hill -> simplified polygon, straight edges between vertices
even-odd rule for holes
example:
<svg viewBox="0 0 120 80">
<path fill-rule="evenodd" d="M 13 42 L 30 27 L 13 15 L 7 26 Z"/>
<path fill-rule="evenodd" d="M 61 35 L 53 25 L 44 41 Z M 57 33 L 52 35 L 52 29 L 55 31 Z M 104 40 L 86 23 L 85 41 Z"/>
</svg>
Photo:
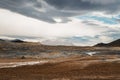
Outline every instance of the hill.
<svg viewBox="0 0 120 80">
<path fill-rule="evenodd" d="M 4 41 L 6 40 L 0 39 L 0 41 Z"/>
<path fill-rule="evenodd" d="M 119 39 L 117 40 L 116 40 L 106 44 L 104 43 L 99 43 L 94 46 L 97 47 L 120 47 L 120 39 Z"/>
<path fill-rule="evenodd" d="M 25 42 L 19 39 L 14 39 L 16 40 L 11 40 L 11 42 L 20 43 L 21 43 Z"/>
</svg>

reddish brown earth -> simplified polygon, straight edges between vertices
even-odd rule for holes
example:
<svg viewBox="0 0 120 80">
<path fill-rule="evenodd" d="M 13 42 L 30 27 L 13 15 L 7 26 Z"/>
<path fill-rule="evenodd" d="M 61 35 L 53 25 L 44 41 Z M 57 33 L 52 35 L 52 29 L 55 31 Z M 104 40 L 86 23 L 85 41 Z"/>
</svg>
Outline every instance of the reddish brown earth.
<svg viewBox="0 0 120 80">
<path fill-rule="evenodd" d="M 53 59 L 51 60 L 47 63 L 40 65 L 24 66 L 12 68 L 1 68 L 0 71 L 0 80 L 120 80 L 120 62 L 119 58 L 116 57 L 118 56 L 106 56 L 106 57 L 108 61 L 101 59 L 104 57 L 96 56 L 91 56 L 93 57 L 88 56 L 84 57 L 78 56 L 72 56 L 67 58 L 63 58 Z"/>
</svg>

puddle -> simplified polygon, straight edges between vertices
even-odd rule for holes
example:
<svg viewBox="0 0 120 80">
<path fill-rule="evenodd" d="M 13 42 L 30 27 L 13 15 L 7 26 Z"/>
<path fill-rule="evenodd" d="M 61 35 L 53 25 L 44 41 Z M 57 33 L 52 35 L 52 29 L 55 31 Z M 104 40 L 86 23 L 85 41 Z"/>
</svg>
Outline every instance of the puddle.
<svg viewBox="0 0 120 80">
<path fill-rule="evenodd" d="M 87 54 L 91 56 L 94 56 L 92 55 L 99 53 L 97 52 L 85 52 L 85 54 Z"/>
</svg>

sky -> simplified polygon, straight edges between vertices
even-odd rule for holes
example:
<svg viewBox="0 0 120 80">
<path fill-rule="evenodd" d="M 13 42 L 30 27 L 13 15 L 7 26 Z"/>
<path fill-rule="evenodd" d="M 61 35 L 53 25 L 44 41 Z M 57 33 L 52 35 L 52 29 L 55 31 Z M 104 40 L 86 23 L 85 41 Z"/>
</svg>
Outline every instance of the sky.
<svg viewBox="0 0 120 80">
<path fill-rule="evenodd" d="M 120 39 L 120 0 L 0 0 L 0 38 L 3 39 L 20 39 L 25 41 L 40 42 L 43 44 L 50 45 L 67 45 L 72 46 L 70 45 L 79 46 L 91 46 L 101 42 L 108 43 L 114 40 L 119 39 Z"/>
</svg>

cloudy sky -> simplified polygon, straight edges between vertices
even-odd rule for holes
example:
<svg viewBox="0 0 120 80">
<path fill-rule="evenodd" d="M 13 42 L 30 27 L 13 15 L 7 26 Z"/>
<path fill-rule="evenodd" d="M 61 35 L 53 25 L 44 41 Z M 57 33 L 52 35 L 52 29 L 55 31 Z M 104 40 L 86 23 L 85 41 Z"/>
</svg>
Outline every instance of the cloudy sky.
<svg viewBox="0 0 120 80">
<path fill-rule="evenodd" d="M 0 38 L 5 39 L 16 39 L 14 38 L 21 39 L 27 41 L 38 41 L 44 44 L 51 45 L 69 45 L 84 46 L 93 45 L 97 43 L 103 42 L 107 43 L 120 38 L 120 0 L 0 0 Z"/>
</svg>

